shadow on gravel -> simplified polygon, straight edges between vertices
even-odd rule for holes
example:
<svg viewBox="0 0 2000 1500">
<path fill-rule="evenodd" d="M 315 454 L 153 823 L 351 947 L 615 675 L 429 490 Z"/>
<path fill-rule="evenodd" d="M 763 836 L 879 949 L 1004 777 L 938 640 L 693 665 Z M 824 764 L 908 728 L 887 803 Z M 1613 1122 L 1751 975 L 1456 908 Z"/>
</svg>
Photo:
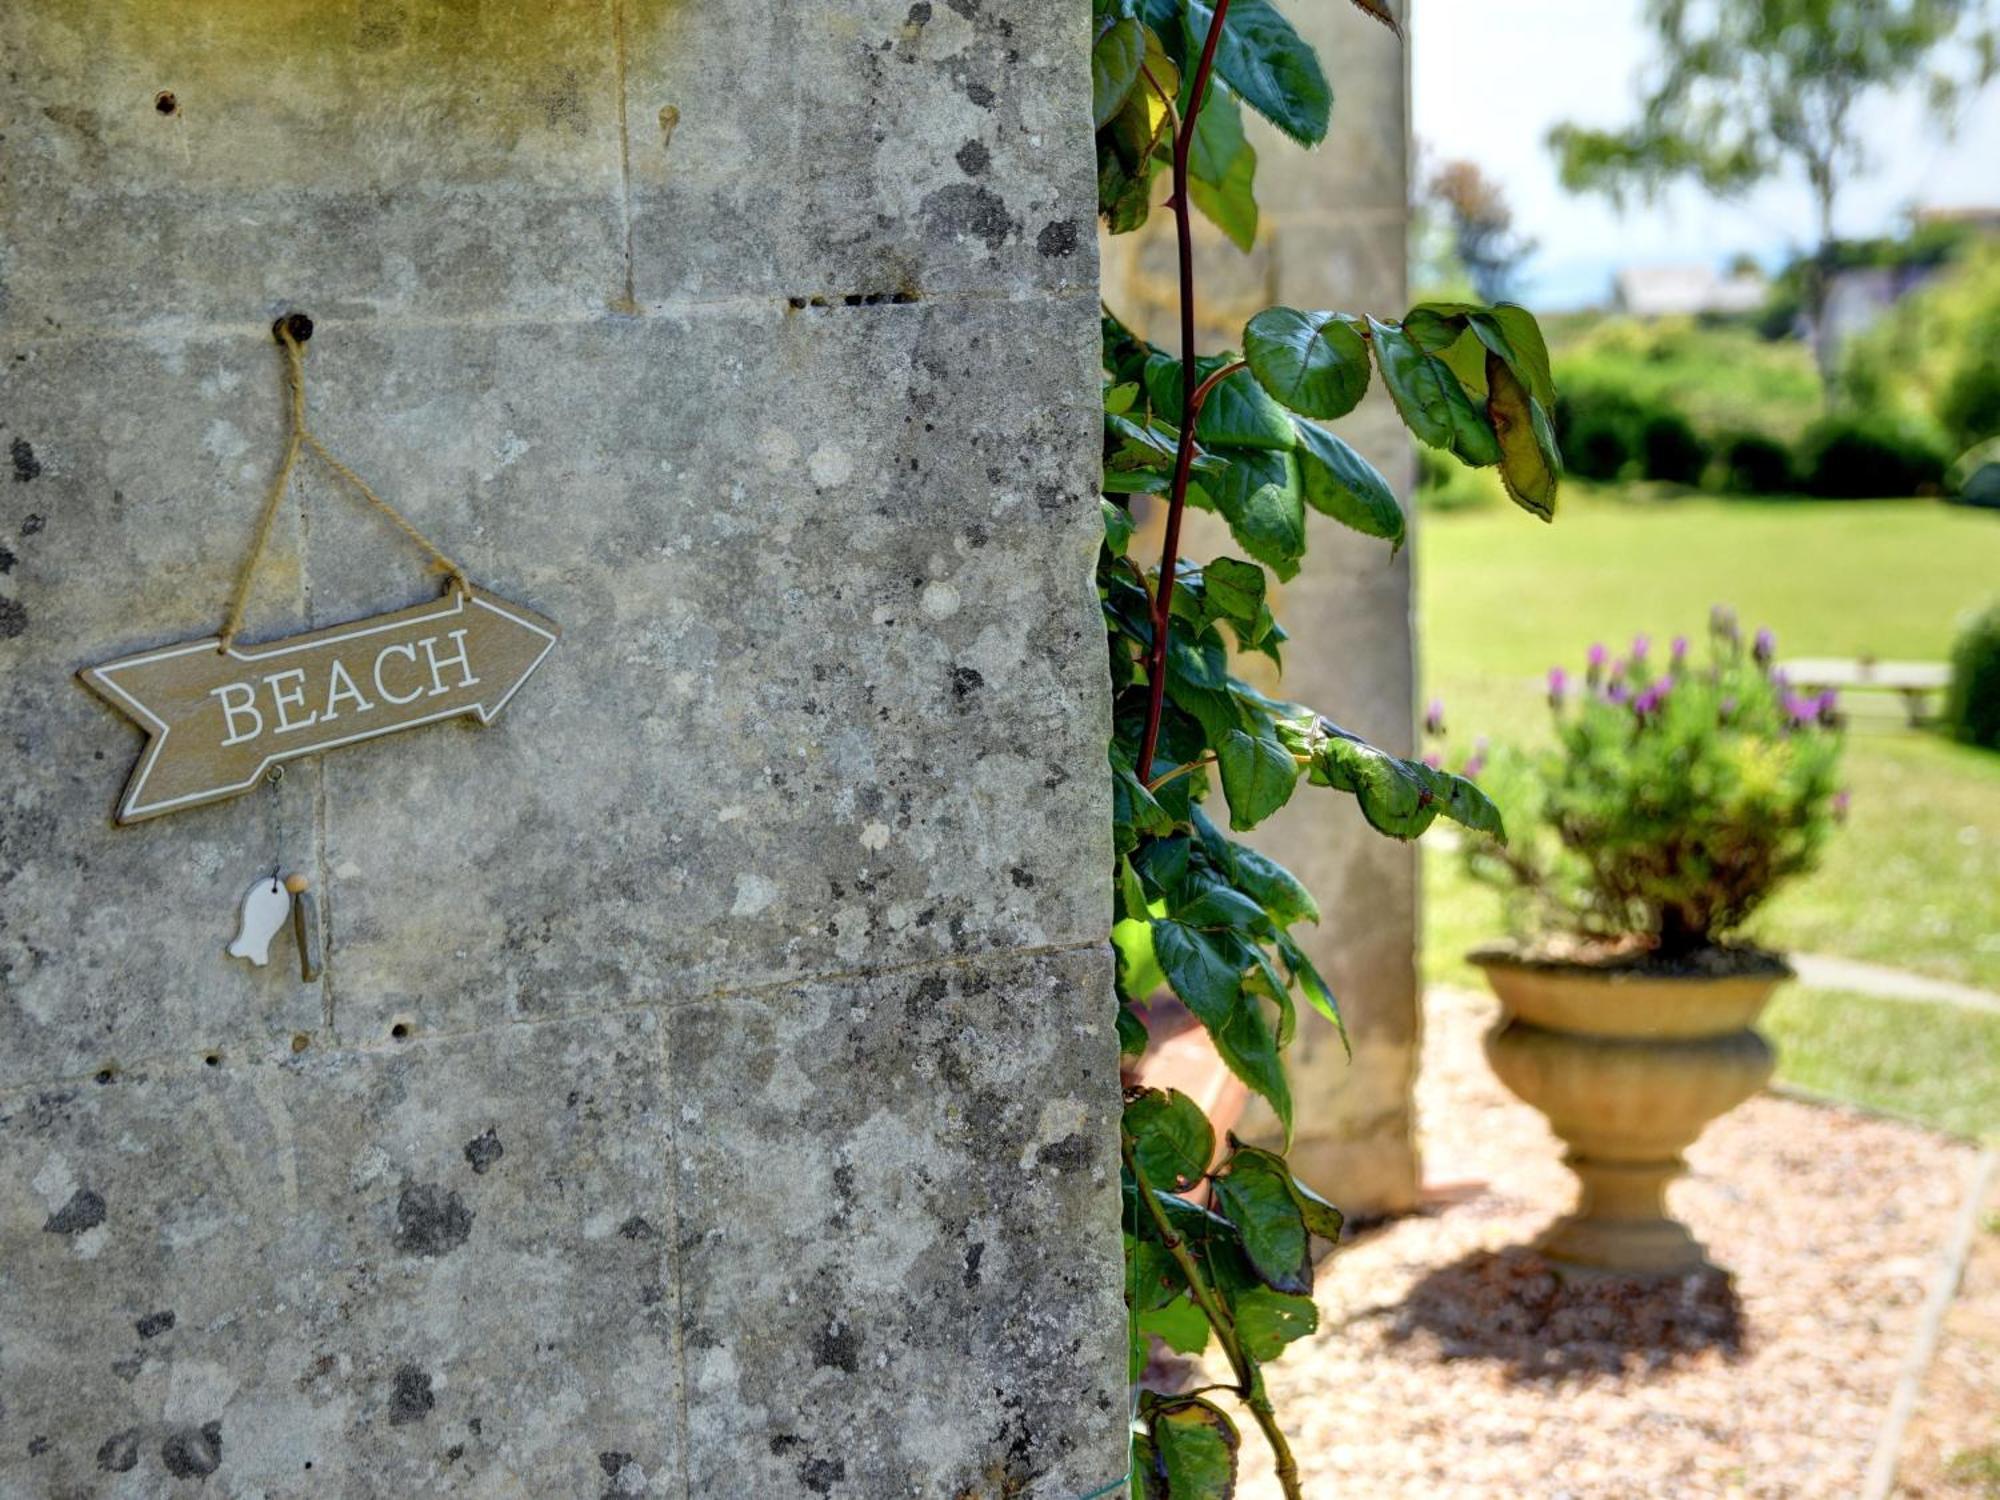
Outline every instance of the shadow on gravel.
<svg viewBox="0 0 2000 1500">
<path fill-rule="evenodd" d="M 1583 1374 L 1637 1374 L 1661 1370 L 1704 1351 L 1719 1350 L 1730 1358 L 1741 1352 L 1744 1332 L 1741 1302 L 1727 1273 L 1713 1269 L 1671 1280 L 1647 1280 L 1561 1268 L 1525 1247 L 1475 1253 L 1424 1276 L 1400 1304 L 1387 1309 L 1389 1343 L 1429 1342 L 1442 1360 L 1481 1359 L 1504 1363 L 1511 1379 L 1527 1381 Z"/>
</svg>

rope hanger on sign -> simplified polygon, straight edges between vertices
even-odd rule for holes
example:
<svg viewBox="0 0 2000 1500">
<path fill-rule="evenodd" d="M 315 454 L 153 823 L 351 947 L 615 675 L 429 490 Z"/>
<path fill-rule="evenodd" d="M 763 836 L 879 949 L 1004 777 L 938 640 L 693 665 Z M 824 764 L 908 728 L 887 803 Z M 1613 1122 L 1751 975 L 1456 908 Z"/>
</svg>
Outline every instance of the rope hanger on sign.
<svg viewBox="0 0 2000 1500">
<path fill-rule="evenodd" d="M 305 399 L 304 345 L 313 333 L 312 319 L 297 311 L 275 320 L 272 334 L 284 352 L 289 405 L 289 426 L 284 453 L 258 519 L 250 550 L 239 572 L 219 639 L 219 653 L 227 654 L 242 625 L 254 576 L 264 554 L 278 509 L 303 450 L 309 449 L 334 475 L 384 515 L 431 557 L 433 569 L 446 575 L 454 589 L 469 595 L 473 589 L 464 570 L 426 535 L 326 448 L 307 423 Z"/>
</svg>

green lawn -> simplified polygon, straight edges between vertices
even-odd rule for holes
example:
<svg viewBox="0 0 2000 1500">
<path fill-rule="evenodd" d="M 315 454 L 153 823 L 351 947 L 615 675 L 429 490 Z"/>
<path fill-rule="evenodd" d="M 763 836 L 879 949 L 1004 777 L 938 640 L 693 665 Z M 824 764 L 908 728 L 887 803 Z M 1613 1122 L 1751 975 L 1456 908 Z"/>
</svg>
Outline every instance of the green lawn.
<svg viewBox="0 0 2000 1500">
<path fill-rule="evenodd" d="M 1781 655 L 1945 658 L 1958 617 L 2000 589 L 2000 516 L 1925 502 L 1839 503 L 1621 499 L 1572 483 L 1555 526 L 1543 527 L 1509 508 L 1426 515 L 1419 552 L 1422 667 L 1428 693 L 1446 702 L 1449 763 L 1456 764 L 1478 733 L 1519 744 L 1547 732 L 1540 682 L 1551 664 L 1579 670 L 1588 644 L 1601 639 L 1616 650 L 1641 630 L 1663 646 L 1677 632 L 1700 640 L 1711 603 L 1733 604 L 1747 629 L 1766 624 L 1777 632 Z M 1773 946 L 1866 959 L 2000 990 L 2000 757 L 1897 728 L 1893 719 L 1872 720 L 1849 736 L 1846 764 L 1854 810 L 1820 870 L 1776 899 L 1754 934 Z M 1434 980 L 1473 982 L 1459 955 L 1499 931 L 1495 898 L 1464 880 L 1452 855 L 1433 848 L 1426 856 L 1426 971 Z M 1844 1050 L 1853 1001 L 1804 994 L 1785 1001 L 1793 1054 L 1823 1082 Z M 2000 1122 L 2000 1050 L 1951 1054 L 1976 1058 L 1988 1118 Z M 1943 1109 L 1926 1091 L 1905 1089 L 1907 1112 L 1940 1124 L 1964 1121 L 1964 1108 Z M 1890 1109 L 1863 1064 L 1837 1092 Z M 1795 1014 L 1801 1006 L 1826 1012 L 1825 1047 L 1807 1047 Z M 1891 1009 L 1884 1027 L 1932 1026 L 1926 1007 Z M 2000 1020 L 1982 1016 L 1967 1024 L 2000 1038 Z"/>
</svg>

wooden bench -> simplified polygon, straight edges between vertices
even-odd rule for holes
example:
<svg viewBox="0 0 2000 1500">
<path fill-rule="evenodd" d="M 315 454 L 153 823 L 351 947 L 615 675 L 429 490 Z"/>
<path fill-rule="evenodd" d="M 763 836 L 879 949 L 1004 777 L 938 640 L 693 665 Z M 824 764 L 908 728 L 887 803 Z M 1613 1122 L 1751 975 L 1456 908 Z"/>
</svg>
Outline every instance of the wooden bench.
<svg viewBox="0 0 2000 1500">
<path fill-rule="evenodd" d="M 1779 663 L 1779 667 L 1797 692 L 1812 693 L 1831 689 L 1846 694 L 1874 691 L 1899 695 L 1911 727 L 1920 727 L 1935 720 L 1934 700 L 1948 687 L 1950 667 L 1942 663 L 1835 658 L 1802 658 Z"/>
</svg>

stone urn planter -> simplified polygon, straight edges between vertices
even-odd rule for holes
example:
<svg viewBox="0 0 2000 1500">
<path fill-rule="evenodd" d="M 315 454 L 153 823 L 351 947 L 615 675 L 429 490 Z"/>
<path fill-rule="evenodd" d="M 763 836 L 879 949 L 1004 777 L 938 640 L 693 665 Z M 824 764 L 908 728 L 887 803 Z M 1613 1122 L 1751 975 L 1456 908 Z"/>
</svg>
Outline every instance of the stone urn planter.
<svg viewBox="0 0 2000 1500">
<path fill-rule="evenodd" d="M 1708 1124 L 1756 1093 L 1772 1074 L 1775 1053 L 1751 1025 L 1791 969 L 1774 954 L 1716 948 L 1679 967 L 1626 962 L 1593 963 L 1540 958 L 1511 949 L 1487 948 L 1470 956 L 1484 971 L 1503 1011 L 1484 1041 L 1487 1058 L 1506 1087 L 1543 1113 L 1568 1148 L 1564 1160 L 1582 1185 L 1577 1208 L 1538 1237 L 1536 1250 L 1553 1260 L 1582 1268 L 1645 1275 L 1684 1275 L 1709 1265 L 1702 1246 L 1666 1209 L 1665 1189 L 1686 1170 L 1683 1154 Z"/>
</svg>

